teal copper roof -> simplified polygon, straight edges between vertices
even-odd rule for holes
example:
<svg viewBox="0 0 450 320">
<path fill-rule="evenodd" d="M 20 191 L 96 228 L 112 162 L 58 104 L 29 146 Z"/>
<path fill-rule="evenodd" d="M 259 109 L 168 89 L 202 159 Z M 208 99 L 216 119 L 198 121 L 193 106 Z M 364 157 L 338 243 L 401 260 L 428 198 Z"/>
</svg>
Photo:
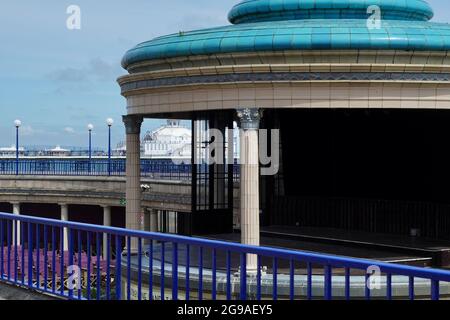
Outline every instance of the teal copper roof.
<svg viewBox="0 0 450 320">
<path fill-rule="evenodd" d="M 127 52 L 122 62 L 124 69 L 133 64 L 149 60 L 186 56 L 217 54 L 221 53 L 296 50 L 366 49 L 371 50 L 450 50 L 450 24 L 428 22 L 433 15 L 433 11 L 425 1 L 419 0 L 246 0 L 232 8 L 228 18 L 234 25 L 174 34 L 157 38 L 140 44 Z M 380 7 L 382 17 L 380 29 L 367 28 L 367 7 L 374 4 Z"/>
<path fill-rule="evenodd" d="M 308 19 L 353 19 L 357 18 L 362 19 L 367 19 L 367 10 L 369 6 L 376 5 L 380 8 L 383 19 L 404 20 L 421 20 L 425 21 L 430 20 L 433 16 L 433 12 L 430 6 L 423 0 L 348 0 L 245 0 L 233 7 L 229 15 L 229 21 L 234 24 L 238 23 L 270 21 Z"/>
</svg>

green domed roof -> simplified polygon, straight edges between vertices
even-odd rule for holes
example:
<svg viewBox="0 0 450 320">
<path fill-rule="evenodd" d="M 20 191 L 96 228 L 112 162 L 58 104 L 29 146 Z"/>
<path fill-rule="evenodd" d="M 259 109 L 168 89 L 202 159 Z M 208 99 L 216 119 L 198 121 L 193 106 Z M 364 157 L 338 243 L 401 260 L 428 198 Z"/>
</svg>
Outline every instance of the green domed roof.
<svg viewBox="0 0 450 320">
<path fill-rule="evenodd" d="M 420 20 L 425 21 L 430 20 L 433 16 L 433 10 L 425 1 L 421 0 L 245 0 L 233 7 L 229 15 L 229 21 L 234 24 L 241 23 L 286 20 L 313 19 L 357 19 L 355 18 L 366 19 L 368 16 L 368 7 L 375 5 L 380 8 L 383 19 L 404 20 Z"/>
<path fill-rule="evenodd" d="M 198 55 L 207 55 L 227 53 L 296 50 L 420 50 L 439 51 L 450 50 L 450 24 L 434 23 L 428 21 L 433 15 L 433 11 L 424 0 L 246 0 L 234 6 L 229 15 L 229 19 L 234 25 L 174 34 L 157 38 L 140 44 L 127 52 L 122 61 L 123 68 L 127 68 L 131 65 L 151 60 Z M 381 11 L 381 28 L 369 28 L 367 22 L 372 13 L 367 7 L 377 4 Z"/>
</svg>

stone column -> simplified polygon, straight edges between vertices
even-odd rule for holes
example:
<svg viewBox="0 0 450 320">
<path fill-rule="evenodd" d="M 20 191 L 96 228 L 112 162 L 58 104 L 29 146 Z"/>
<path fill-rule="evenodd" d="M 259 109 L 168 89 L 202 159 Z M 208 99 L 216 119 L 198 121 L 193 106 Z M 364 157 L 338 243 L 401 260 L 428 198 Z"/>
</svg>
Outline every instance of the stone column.
<svg viewBox="0 0 450 320">
<path fill-rule="evenodd" d="M 155 209 L 151 209 L 150 212 L 150 231 L 153 232 L 158 232 L 158 210 Z"/>
<path fill-rule="evenodd" d="M 112 226 L 111 225 L 111 207 L 109 206 L 103 206 L 103 226 L 108 227 Z M 103 258 L 106 259 L 107 255 L 107 236 L 109 236 L 105 233 L 104 235 L 103 233 Z"/>
<path fill-rule="evenodd" d="M 17 221 L 16 226 L 17 224 L 17 245 L 21 245 L 21 223 Z M 13 204 L 12 202 L 13 208 L 13 214 L 19 216 L 20 214 L 20 203 L 18 202 L 14 202 Z M 14 223 L 13 222 L 12 229 L 12 245 L 16 244 L 15 243 L 14 241 L 16 236 L 15 233 Z"/>
<path fill-rule="evenodd" d="M 69 214 L 68 205 L 66 204 L 60 204 L 61 210 L 61 221 L 69 221 Z M 63 251 L 68 251 L 69 249 L 69 243 L 68 228 L 64 228 L 63 233 Z"/>
<path fill-rule="evenodd" d="M 146 231 L 153 232 L 157 232 L 158 230 L 158 211 L 154 209 L 147 208 L 145 211 L 144 218 L 144 230 Z M 145 243 L 146 245 L 150 244 L 150 241 L 146 240 Z"/>
<path fill-rule="evenodd" d="M 142 230 L 142 225 L 141 216 L 142 212 L 141 201 L 141 181 L 140 158 L 140 135 L 143 118 L 139 116 L 130 115 L 122 117 L 126 128 L 126 188 L 126 229 Z M 137 239 L 133 238 L 131 242 L 131 249 L 133 252 L 137 251 Z"/>
<path fill-rule="evenodd" d="M 241 231 L 241 241 L 243 244 L 260 246 L 259 193 L 259 157 L 258 134 L 259 125 L 261 117 L 261 112 L 257 109 L 238 109 L 237 114 L 240 121 L 240 173 Z M 257 271 L 257 256 L 253 255 L 247 255 L 247 272 L 254 273 Z"/>
</svg>

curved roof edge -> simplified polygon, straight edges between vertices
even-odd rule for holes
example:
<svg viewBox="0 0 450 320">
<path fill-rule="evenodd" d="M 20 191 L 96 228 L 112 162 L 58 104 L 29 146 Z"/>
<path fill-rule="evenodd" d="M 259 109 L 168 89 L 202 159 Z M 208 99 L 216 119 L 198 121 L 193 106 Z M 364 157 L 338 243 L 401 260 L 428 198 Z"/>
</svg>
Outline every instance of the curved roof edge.
<svg viewBox="0 0 450 320">
<path fill-rule="evenodd" d="M 372 6 L 380 7 L 381 17 L 385 19 L 396 20 L 405 20 L 428 21 L 434 16 L 433 10 L 429 4 L 423 0 L 319 0 L 245 0 L 233 7 L 228 16 L 229 21 L 234 24 L 257 22 L 290 20 L 313 19 L 337 19 L 341 18 L 360 19 L 365 19 L 369 17 L 371 12 L 368 8 Z"/>
<path fill-rule="evenodd" d="M 450 50 L 450 25 L 446 24 L 427 22 L 414 22 L 392 20 L 383 22 L 381 29 L 371 30 L 367 28 L 366 21 L 359 19 L 354 20 L 343 20 L 337 25 L 331 20 L 300 20 L 283 22 L 279 24 L 265 23 L 238 25 L 172 35 L 159 38 L 143 43 L 128 51 L 122 61 L 122 65 L 126 70 L 130 65 L 149 60 L 163 59 L 187 56 L 229 53 L 274 51 L 295 50 L 407 50 L 430 51 L 443 51 Z"/>
</svg>

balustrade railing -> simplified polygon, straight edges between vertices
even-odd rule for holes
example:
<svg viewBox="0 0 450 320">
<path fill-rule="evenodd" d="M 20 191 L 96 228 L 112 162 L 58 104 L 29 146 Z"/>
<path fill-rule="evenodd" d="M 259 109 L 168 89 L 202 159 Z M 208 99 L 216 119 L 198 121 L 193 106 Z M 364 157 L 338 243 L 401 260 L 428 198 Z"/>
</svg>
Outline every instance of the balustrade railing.
<svg viewBox="0 0 450 320">
<path fill-rule="evenodd" d="M 275 248 L 249 246 L 236 243 L 139 231 L 0 213 L 0 280 L 42 292 L 71 299 L 90 300 L 146 300 L 183 299 L 208 300 L 313 299 L 429 299 L 436 300 L 450 296 L 450 271 L 429 269 L 358 259 Z"/>
<path fill-rule="evenodd" d="M 13 159 L 0 159 L 0 175 L 47 175 L 70 176 L 124 176 L 126 172 L 126 159 L 111 159 L 110 163 L 107 159 L 21 159 L 17 162 Z M 155 159 L 141 159 L 141 172 L 143 177 L 147 177 L 165 180 L 181 180 L 190 179 L 191 175 L 191 164 L 176 164 L 168 159 L 159 160 Z M 108 169 L 110 164 L 111 170 Z"/>
</svg>

